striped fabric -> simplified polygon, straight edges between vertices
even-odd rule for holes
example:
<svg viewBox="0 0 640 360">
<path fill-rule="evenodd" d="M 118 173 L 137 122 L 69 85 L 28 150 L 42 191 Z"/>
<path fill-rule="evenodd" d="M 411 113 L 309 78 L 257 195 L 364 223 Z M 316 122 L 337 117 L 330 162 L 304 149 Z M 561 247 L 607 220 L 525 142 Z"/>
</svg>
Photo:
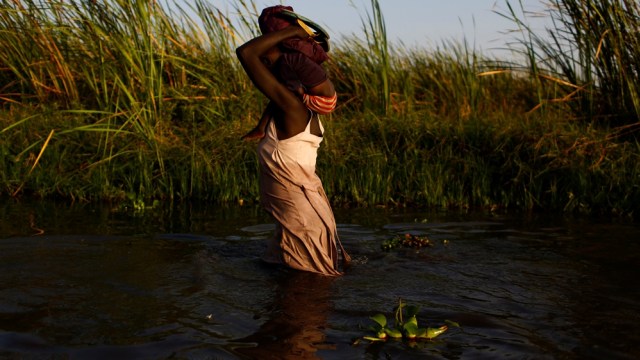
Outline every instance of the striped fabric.
<svg viewBox="0 0 640 360">
<path fill-rule="evenodd" d="M 337 95 L 335 92 L 334 95 L 330 97 L 303 94 L 303 101 L 306 106 L 311 110 L 321 115 L 325 115 L 331 113 L 335 109 L 337 101 Z"/>
</svg>

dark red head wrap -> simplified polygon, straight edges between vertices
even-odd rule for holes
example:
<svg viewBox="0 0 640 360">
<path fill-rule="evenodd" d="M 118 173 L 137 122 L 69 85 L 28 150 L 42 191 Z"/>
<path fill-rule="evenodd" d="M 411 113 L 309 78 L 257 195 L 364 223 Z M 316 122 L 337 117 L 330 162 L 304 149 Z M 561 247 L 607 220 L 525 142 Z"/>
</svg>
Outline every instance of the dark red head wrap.
<svg viewBox="0 0 640 360">
<path fill-rule="evenodd" d="M 279 15 L 282 10 L 287 10 L 293 12 L 293 8 L 290 6 L 276 5 L 277 6 L 268 7 L 264 9 L 258 19 L 259 26 L 262 34 L 265 34 L 283 29 L 293 24 L 293 21 L 289 18 Z M 318 64 L 320 64 L 328 59 L 328 55 L 322 46 L 312 39 L 310 38 L 303 39 L 299 38 L 290 38 L 281 42 L 282 47 L 286 50 L 291 50 L 299 52 L 305 55 Z"/>
</svg>

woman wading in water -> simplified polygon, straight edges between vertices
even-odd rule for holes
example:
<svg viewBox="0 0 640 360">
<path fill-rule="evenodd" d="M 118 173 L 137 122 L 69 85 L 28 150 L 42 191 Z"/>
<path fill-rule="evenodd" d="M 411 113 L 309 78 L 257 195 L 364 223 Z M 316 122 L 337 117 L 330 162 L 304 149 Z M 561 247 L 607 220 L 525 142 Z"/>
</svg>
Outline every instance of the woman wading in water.
<svg viewBox="0 0 640 360">
<path fill-rule="evenodd" d="M 323 138 L 323 127 L 317 115 L 306 106 L 298 95 L 290 90 L 275 77 L 273 69 L 282 54 L 278 44 L 288 39 L 297 38 L 307 41 L 313 41 L 310 34 L 300 26 L 293 24 L 286 28 L 261 35 L 240 46 L 236 51 L 238 57 L 244 69 L 254 84 L 270 101 L 273 107 L 271 119 L 266 127 L 266 133 L 259 144 L 257 150 L 260 167 L 260 193 L 262 206 L 276 220 L 276 230 L 274 236 L 269 242 L 263 258 L 266 262 L 285 265 L 294 269 L 334 276 L 342 274 L 339 268 L 339 246 L 344 264 L 351 260 L 339 242 L 334 216 L 320 180 L 316 173 L 317 150 Z"/>
</svg>

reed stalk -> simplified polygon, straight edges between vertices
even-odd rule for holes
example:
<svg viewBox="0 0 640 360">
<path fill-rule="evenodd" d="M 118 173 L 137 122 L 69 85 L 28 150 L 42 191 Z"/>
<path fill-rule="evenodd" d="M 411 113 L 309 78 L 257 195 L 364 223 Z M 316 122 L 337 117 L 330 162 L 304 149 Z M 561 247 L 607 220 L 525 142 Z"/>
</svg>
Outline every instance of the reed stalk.
<svg viewBox="0 0 640 360">
<path fill-rule="evenodd" d="M 383 15 L 378 0 L 371 0 L 371 13 L 367 12 L 365 17 L 361 18 L 366 41 L 366 50 L 361 53 L 366 55 L 361 59 L 371 68 L 371 72 L 378 75 L 370 79 L 376 79 L 369 85 L 376 90 L 374 93 L 378 94 L 379 98 L 378 102 L 386 115 L 388 114 L 391 104 L 391 93 L 389 79 L 391 70 L 390 66 L 390 51 L 387 39 L 386 27 Z"/>
</svg>

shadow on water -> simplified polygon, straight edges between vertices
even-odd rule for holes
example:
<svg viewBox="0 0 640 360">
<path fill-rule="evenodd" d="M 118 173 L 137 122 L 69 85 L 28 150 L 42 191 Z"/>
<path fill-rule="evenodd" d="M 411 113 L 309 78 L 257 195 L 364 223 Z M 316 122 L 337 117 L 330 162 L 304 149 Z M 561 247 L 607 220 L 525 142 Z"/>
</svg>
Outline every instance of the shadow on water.
<svg viewBox="0 0 640 360">
<path fill-rule="evenodd" d="M 71 206 L 49 202 L 19 203 L 10 199 L 0 204 L 0 358 L 76 358 L 80 359 L 171 358 L 224 359 L 462 359 L 470 358 L 601 359 L 631 359 L 640 357 L 640 292 L 636 284 L 640 269 L 640 225 L 546 216 L 447 213 L 374 209 L 336 210 L 340 236 L 356 262 L 343 277 L 329 278 L 267 266 L 258 260 L 274 227 L 260 208 L 185 205 L 135 212 L 88 204 Z M 372 314 L 385 313 L 389 319 L 399 297 L 420 308 L 419 321 L 432 327 L 450 319 L 461 324 L 433 341 L 411 343 L 399 341 L 352 345 L 353 340 L 369 334 Z M 407 233 L 430 236 L 435 246 L 420 250 L 405 248 L 381 251 L 381 244 L 390 237 Z"/>
</svg>

